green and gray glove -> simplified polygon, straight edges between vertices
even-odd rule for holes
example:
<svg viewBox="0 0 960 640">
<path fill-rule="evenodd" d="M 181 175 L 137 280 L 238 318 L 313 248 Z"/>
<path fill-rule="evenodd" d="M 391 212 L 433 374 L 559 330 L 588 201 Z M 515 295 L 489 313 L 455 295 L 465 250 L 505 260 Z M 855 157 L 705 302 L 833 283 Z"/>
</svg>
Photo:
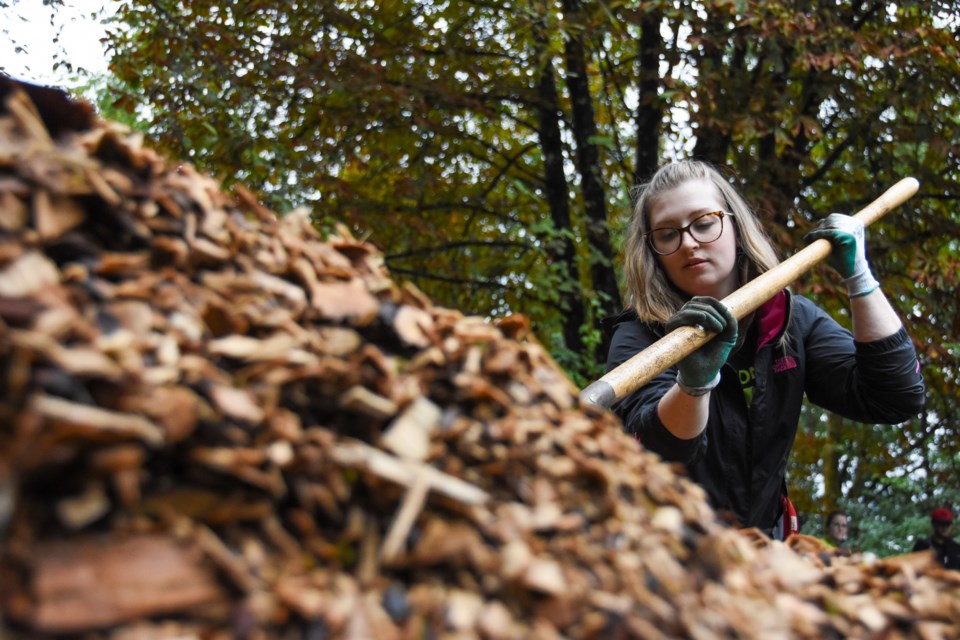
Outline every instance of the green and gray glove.
<svg viewBox="0 0 960 640">
<path fill-rule="evenodd" d="M 666 323 L 666 329 L 668 333 L 682 326 L 699 326 L 709 332 L 715 332 L 716 336 L 677 364 L 678 373 L 677 383 L 684 392 L 692 396 L 704 395 L 716 386 L 720 379 L 720 370 L 736 343 L 738 334 L 738 324 L 731 312 L 722 302 L 714 298 L 705 296 L 696 296 L 682 306 Z"/>
<path fill-rule="evenodd" d="M 833 248 L 828 262 L 842 276 L 847 289 L 850 298 L 866 295 L 879 287 L 878 281 L 874 278 L 865 255 L 865 233 L 864 224 L 854 217 L 837 213 L 832 213 L 821 221 L 816 228 L 804 237 L 806 244 L 822 238 L 829 241 Z"/>
</svg>

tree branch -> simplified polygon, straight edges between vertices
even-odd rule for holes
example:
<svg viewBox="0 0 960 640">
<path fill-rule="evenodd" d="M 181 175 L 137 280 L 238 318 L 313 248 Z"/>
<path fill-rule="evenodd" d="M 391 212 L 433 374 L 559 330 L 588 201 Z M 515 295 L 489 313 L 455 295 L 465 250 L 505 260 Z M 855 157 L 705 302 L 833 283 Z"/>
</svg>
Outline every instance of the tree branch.
<svg viewBox="0 0 960 640">
<path fill-rule="evenodd" d="M 513 248 L 520 249 L 524 252 L 534 249 L 530 244 L 513 241 L 471 241 L 466 241 L 452 242 L 430 247 L 425 247 L 402 252 L 389 254 L 384 256 L 386 262 L 392 260 L 439 253 L 472 247 L 478 247 L 490 249 L 506 249 Z"/>
<path fill-rule="evenodd" d="M 466 278 L 460 278 L 451 276 L 447 276 L 431 272 L 429 273 L 413 269 L 397 268 L 389 267 L 391 272 L 397 274 L 402 274 L 407 276 L 459 285 L 467 285 L 500 290 L 505 291 L 514 289 L 513 284 L 507 284 L 494 280 L 481 280 Z"/>
</svg>

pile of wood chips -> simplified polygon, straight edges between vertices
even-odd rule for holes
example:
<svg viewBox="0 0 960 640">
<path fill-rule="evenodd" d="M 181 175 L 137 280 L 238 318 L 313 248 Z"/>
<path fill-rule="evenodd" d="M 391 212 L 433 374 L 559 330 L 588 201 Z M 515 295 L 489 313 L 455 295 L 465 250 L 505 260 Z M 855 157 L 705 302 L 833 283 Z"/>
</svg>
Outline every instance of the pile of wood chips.
<svg viewBox="0 0 960 640">
<path fill-rule="evenodd" d="M 942 570 L 924 553 L 866 563 L 862 557 L 830 558 L 815 540 L 799 536 L 788 545 L 726 527 L 710 509 L 701 490 L 623 433 L 614 415 L 579 410 L 576 390 L 517 316 L 494 323 L 433 305 L 422 293 L 392 282 L 376 249 L 345 232 L 323 240 L 303 210 L 278 218 L 241 188 L 233 200 L 189 166 L 167 162 L 118 125 L 96 119 L 90 108 L 61 94 L 0 79 L 0 638 L 463 638 L 960 638 L 960 574 Z"/>
</svg>

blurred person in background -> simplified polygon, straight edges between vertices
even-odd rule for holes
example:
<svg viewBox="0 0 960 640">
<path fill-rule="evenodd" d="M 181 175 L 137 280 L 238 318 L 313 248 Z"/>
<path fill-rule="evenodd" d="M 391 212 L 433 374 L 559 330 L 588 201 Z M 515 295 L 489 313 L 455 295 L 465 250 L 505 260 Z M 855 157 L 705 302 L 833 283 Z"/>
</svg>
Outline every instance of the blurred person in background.
<svg viewBox="0 0 960 640">
<path fill-rule="evenodd" d="M 846 556 L 851 555 L 852 551 L 848 539 L 849 516 L 843 510 L 834 510 L 829 513 L 826 519 L 826 534 L 824 541 L 837 555 Z"/>
<path fill-rule="evenodd" d="M 953 520 L 952 512 L 946 508 L 937 508 L 931 514 L 931 524 L 933 532 L 931 536 L 917 540 L 913 549 L 915 551 L 932 550 L 937 561 L 946 568 L 960 571 L 960 544 L 955 541 L 951 535 Z"/>
</svg>

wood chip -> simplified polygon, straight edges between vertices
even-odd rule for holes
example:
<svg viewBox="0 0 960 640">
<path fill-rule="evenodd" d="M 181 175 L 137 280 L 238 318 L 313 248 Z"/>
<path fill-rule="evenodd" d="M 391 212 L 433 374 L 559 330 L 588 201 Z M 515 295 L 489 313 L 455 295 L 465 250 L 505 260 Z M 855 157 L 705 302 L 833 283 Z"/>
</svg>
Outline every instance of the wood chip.
<svg viewBox="0 0 960 640">
<path fill-rule="evenodd" d="M 401 413 L 399 417 L 384 431 L 381 441 L 384 446 L 400 456 L 414 460 L 422 461 L 427 459 L 429 452 L 431 436 L 439 427 L 441 416 L 441 410 L 427 398 L 419 397 Z"/>
<path fill-rule="evenodd" d="M 105 627 L 160 614 L 183 612 L 225 600 L 228 595 L 204 562 L 198 547 L 181 545 L 163 534 L 130 537 L 110 536 L 99 538 L 81 538 L 38 545 L 34 567 L 33 587 L 37 605 L 26 620 L 37 633 L 77 633 L 87 629 Z"/>
<path fill-rule="evenodd" d="M 345 410 L 363 414 L 378 420 L 385 420 L 395 415 L 399 409 L 396 403 L 389 399 L 379 395 L 359 385 L 355 385 L 341 395 L 339 401 L 340 406 Z"/>
<path fill-rule="evenodd" d="M 0 271 L 0 296 L 13 297 L 22 297 L 35 294 L 47 287 L 59 283 L 60 274 L 55 264 L 47 257 L 37 252 L 30 251 L 25 253 L 18 259 Z"/>
<path fill-rule="evenodd" d="M 47 241 L 58 238 L 83 223 L 86 218 L 85 210 L 73 199 L 59 194 L 51 194 L 46 191 L 38 191 L 34 193 L 33 208 L 34 225 L 41 239 Z"/>
<path fill-rule="evenodd" d="M 214 405 L 223 415 L 252 424 L 257 424 L 264 420 L 266 414 L 257 404 L 251 393 L 245 390 L 221 385 L 213 385 L 209 388 L 208 393 Z"/>
<path fill-rule="evenodd" d="M 111 505 L 109 500 L 101 483 L 97 482 L 89 482 L 82 493 L 58 501 L 56 510 L 61 523 L 69 529 L 80 530 L 101 518 L 109 512 Z"/>
<path fill-rule="evenodd" d="M 330 452 L 331 456 L 338 464 L 363 470 L 405 487 L 413 486 L 422 473 L 426 478 L 431 490 L 468 505 L 480 505 L 488 499 L 487 493 L 476 487 L 457 478 L 410 460 L 402 460 L 358 441 L 346 441 L 339 444 Z"/>
<path fill-rule="evenodd" d="M 36 394 L 31 398 L 30 405 L 37 415 L 49 421 L 52 427 L 60 429 L 66 433 L 91 436 L 99 435 L 138 439 L 149 445 L 157 446 L 163 443 L 163 432 L 153 423 L 139 415 L 119 413 L 50 396 Z"/>
</svg>

